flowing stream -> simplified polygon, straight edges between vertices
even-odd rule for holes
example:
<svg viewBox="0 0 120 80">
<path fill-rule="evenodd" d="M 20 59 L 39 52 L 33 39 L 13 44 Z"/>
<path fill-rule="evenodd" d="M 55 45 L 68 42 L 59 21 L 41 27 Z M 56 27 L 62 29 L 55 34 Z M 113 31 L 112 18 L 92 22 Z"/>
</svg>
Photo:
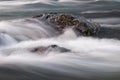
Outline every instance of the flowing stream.
<svg viewBox="0 0 120 80">
<path fill-rule="evenodd" d="M 120 78 L 120 0 L 0 0 L 0 80 L 119 80 Z M 94 37 L 77 36 L 74 31 L 70 29 L 66 29 L 64 33 L 60 34 L 51 26 L 37 19 L 31 17 L 41 13 L 45 13 L 47 12 L 72 13 L 86 17 L 87 20 L 91 20 L 100 24 L 101 25 L 101 29 L 98 35 Z M 37 52 L 31 51 L 37 47 L 46 47 L 51 45 L 57 45 L 66 49 L 71 50 L 67 52 L 63 52 L 58 49 L 52 50 L 48 50 L 44 53 Z"/>
</svg>

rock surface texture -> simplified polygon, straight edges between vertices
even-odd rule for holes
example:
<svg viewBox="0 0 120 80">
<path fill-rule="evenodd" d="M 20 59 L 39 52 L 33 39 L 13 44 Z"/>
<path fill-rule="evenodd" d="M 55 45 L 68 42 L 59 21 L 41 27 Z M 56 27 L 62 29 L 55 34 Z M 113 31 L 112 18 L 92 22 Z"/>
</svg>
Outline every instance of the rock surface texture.
<svg viewBox="0 0 120 80">
<path fill-rule="evenodd" d="M 89 21 L 85 19 L 85 18 L 78 15 L 69 14 L 61 13 L 47 13 L 43 14 L 40 14 L 33 17 L 34 18 L 35 18 L 39 19 L 52 26 L 57 30 L 61 32 L 65 32 L 63 31 L 68 28 L 72 28 L 77 35 L 80 36 L 78 35 L 87 36 L 92 36 L 97 34 L 97 31 L 98 33 L 100 29 L 100 25 L 94 22 Z"/>
</svg>

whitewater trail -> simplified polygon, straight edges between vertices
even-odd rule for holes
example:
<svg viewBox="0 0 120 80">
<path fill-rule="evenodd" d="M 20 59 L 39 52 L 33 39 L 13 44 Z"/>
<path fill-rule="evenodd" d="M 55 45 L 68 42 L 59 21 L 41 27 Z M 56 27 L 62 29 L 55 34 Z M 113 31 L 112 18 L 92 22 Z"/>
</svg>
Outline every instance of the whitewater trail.
<svg viewBox="0 0 120 80">
<path fill-rule="evenodd" d="M 106 76 L 111 75 L 111 74 L 120 72 L 119 67 L 120 69 L 120 58 L 119 60 L 120 54 L 119 56 L 120 48 L 120 42 L 119 40 L 109 39 L 100 39 L 89 37 L 79 37 L 75 36 L 75 33 L 70 29 L 66 29 L 65 33 L 61 34 L 63 35 L 55 36 L 58 34 L 53 34 L 54 30 L 52 27 L 45 25 L 39 21 L 39 22 L 35 20 L 28 20 L 24 19 L 26 20 L 8 21 L 3 22 L 5 21 L 0 22 L 1 27 L 0 28 L 1 32 L 5 32 L 0 35 L 4 36 L 3 35 L 5 36 L 0 38 L 4 41 L 7 41 L 3 43 L 9 43 L 14 42 L 14 44 L 6 46 L 7 47 L 1 47 L 0 54 L 0 66 L 5 66 L 11 69 L 10 65 L 15 65 L 17 66 L 26 72 L 29 71 L 29 73 L 35 72 L 28 69 L 25 66 L 29 65 L 30 66 L 36 67 L 40 69 L 44 68 L 45 69 L 51 70 L 65 75 L 70 75 L 73 77 L 79 78 L 83 78 L 86 76 L 90 77 L 92 76 L 96 76 L 103 77 L 103 73 Z M 33 49 L 36 47 L 53 45 L 54 44 L 67 49 L 71 50 L 70 52 L 62 53 L 63 52 L 51 51 L 47 52 L 47 55 L 42 55 L 34 53 L 36 52 L 31 52 L 31 49 Z M 16 43 L 17 40 L 21 40 L 20 42 Z M 51 75 L 48 71 L 48 75 L 47 77 Z"/>
<path fill-rule="evenodd" d="M 0 80 L 119 80 L 120 70 L 120 38 L 119 33 L 120 35 L 119 10 L 119 1 L 117 0 L 111 1 L 113 0 L 33 0 L 0 0 Z M 93 37 L 77 36 L 73 30 L 68 28 L 64 30 L 65 32 L 61 34 L 51 26 L 39 20 L 34 18 L 30 18 L 30 17 L 39 13 L 40 12 L 42 13 L 46 11 L 49 12 L 59 11 L 57 12 L 75 12 L 89 18 L 96 22 L 100 23 L 101 27 L 101 31 L 100 31 L 99 35 Z M 36 50 L 39 48 L 45 48 L 52 45 L 56 47 L 56 45 L 63 49 L 69 50 L 65 52 L 60 51 L 59 48 L 55 49 L 50 49 L 43 53 Z"/>
<path fill-rule="evenodd" d="M 74 80 L 74 79 L 78 78 L 78 80 L 82 78 L 86 80 L 88 78 L 89 79 L 97 79 L 96 77 L 102 78 L 103 77 L 114 75 L 117 73 L 117 75 L 120 71 L 120 58 L 119 60 L 120 54 L 119 56 L 120 48 L 120 41 L 116 40 L 100 39 L 88 38 L 82 37 L 78 37 L 80 38 L 72 39 L 62 39 L 62 40 L 58 38 L 45 39 L 41 39 L 36 41 L 25 41 L 12 46 L 10 46 L 1 49 L 0 58 L 0 64 L 1 68 L 3 66 L 6 68 L 16 70 L 17 66 L 21 71 L 23 71 L 25 72 L 21 74 L 28 73 L 33 73 L 37 75 L 39 75 L 39 79 L 41 79 L 43 74 L 44 75 L 46 74 L 47 76 L 43 78 L 44 79 L 54 79 L 52 80 L 59 79 L 54 76 L 51 75 L 51 70 L 53 75 L 60 76 L 65 80 L 68 79 Z M 63 53 L 55 51 L 51 51 L 46 54 L 48 55 L 40 55 L 30 51 L 32 48 L 40 46 L 47 46 L 52 44 L 55 44 L 60 46 L 71 50 L 71 52 Z M 28 65 L 29 67 L 29 68 L 27 67 Z M 26 77 L 28 77 L 27 74 Z M 73 78 L 73 79 L 71 78 L 72 76 Z M 65 75 L 67 76 L 62 76 Z M 16 65 L 16 69 L 15 67 Z M 36 70 L 37 68 L 37 72 Z"/>
<path fill-rule="evenodd" d="M 44 24 L 42 24 L 44 23 L 39 21 L 36 19 L 31 20 L 33 19 L 19 19 L 21 20 L 6 21 L 1 21 L 0 24 L 0 32 L 3 33 L 7 34 L 11 36 L 17 40 L 20 41 L 27 40 L 31 40 L 29 39 L 33 40 L 41 38 L 46 38 L 58 35 L 57 31 L 53 28 Z"/>
</svg>

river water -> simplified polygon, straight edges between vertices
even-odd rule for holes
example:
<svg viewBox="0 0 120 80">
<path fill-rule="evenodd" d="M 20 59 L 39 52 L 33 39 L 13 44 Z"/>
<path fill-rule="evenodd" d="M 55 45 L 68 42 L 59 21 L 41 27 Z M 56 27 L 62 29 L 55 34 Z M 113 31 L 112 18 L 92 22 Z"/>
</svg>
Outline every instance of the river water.
<svg viewBox="0 0 120 80">
<path fill-rule="evenodd" d="M 119 80 L 120 78 L 120 0 L 0 0 L 0 80 Z M 37 19 L 34 19 L 31 17 L 41 13 L 47 13 L 45 12 L 71 13 L 83 16 L 88 20 L 91 20 L 100 24 L 101 25 L 101 29 L 97 36 L 93 37 L 76 36 L 76 35 L 71 29 L 67 29 L 62 35 L 58 35 L 57 31 L 50 26 Z M 57 50 L 49 51 L 42 55 L 30 51 L 36 47 L 53 45 L 54 44 L 63 47 L 70 50 L 70 52 L 61 52 Z"/>
</svg>

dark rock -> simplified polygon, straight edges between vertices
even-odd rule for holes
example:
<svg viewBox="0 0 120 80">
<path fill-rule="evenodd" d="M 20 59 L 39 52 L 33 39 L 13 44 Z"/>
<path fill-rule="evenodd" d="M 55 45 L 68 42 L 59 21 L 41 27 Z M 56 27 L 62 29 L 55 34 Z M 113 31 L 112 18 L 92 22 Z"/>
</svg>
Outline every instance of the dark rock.
<svg viewBox="0 0 120 80">
<path fill-rule="evenodd" d="M 34 52 L 39 53 L 37 52 L 44 53 L 47 49 L 47 47 L 37 47 L 33 49 L 32 48 L 31 52 Z"/>
<path fill-rule="evenodd" d="M 47 47 L 52 50 L 54 50 L 60 52 L 70 52 L 70 50 L 63 47 L 62 47 L 55 45 L 51 45 Z"/>
<path fill-rule="evenodd" d="M 64 52 L 70 52 L 70 50 L 63 47 L 59 47 L 58 45 L 52 45 L 45 47 L 43 46 L 37 47 L 31 50 L 31 52 L 41 54 L 48 54 L 50 52 L 55 52 L 53 51 L 57 52 L 61 52 L 59 53 Z"/>
<path fill-rule="evenodd" d="M 76 34 L 79 34 L 80 36 L 80 34 L 85 36 L 89 36 L 95 34 L 92 32 L 95 32 L 91 30 L 93 29 L 90 29 L 86 23 L 83 22 L 73 28 L 74 31 L 78 33 Z"/>
<path fill-rule="evenodd" d="M 52 13 L 47 13 L 45 14 L 43 15 L 45 16 L 41 15 L 36 16 L 33 18 L 39 18 L 47 23 L 47 24 L 52 26 L 57 30 L 61 32 L 64 32 L 64 29 L 68 28 L 72 28 L 77 35 L 89 36 L 93 36 L 93 35 L 97 34 L 97 31 L 98 33 L 100 29 L 100 25 L 93 22 L 87 21 L 85 18 L 78 15 L 66 14 Z"/>
<path fill-rule="evenodd" d="M 43 16 L 43 14 L 38 14 L 40 15 L 33 16 L 33 18 L 38 18 Z"/>
<path fill-rule="evenodd" d="M 56 17 L 51 19 L 53 24 L 57 25 L 58 28 L 63 28 L 61 29 L 67 28 L 71 26 L 73 26 L 79 24 L 79 20 L 76 20 L 75 17 L 71 16 L 73 15 L 63 14 L 61 14 L 57 16 Z"/>
</svg>

